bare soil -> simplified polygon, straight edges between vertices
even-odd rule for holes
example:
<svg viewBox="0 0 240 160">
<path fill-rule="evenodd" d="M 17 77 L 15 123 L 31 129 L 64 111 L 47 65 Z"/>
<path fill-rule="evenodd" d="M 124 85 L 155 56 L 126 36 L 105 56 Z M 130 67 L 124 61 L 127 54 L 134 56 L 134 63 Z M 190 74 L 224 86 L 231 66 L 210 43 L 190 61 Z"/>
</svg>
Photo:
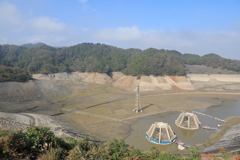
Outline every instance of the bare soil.
<svg viewBox="0 0 240 160">
<path fill-rule="evenodd" d="M 226 89 L 220 92 L 213 89 L 219 89 L 219 86 L 212 86 L 210 91 L 203 90 L 210 87 L 206 86 L 192 91 L 187 91 L 180 88 L 176 87 L 171 90 L 165 91 L 161 90 L 157 91 L 152 91 L 140 92 L 140 99 L 143 112 L 136 114 L 133 110 L 136 101 L 135 97 L 136 93 L 133 91 L 129 91 L 118 88 L 108 83 L 105 84 L 96 84 L 97 78 L 95 74 L 94 83 L 88 83 L 81 80 L 86 78 L 70 79 L 59 79 L 50 78 L 47 80 L 34 80 L 24 83 L 11 82 L 5 83 L 0 83 L 0 111 L 3 112 L 23 114 L 27 113 L 36 118 L 42 115 L 53 117 L 55 121 L 62 120 L 71 126 L 97 140 L 106 141 L 116 138 L 123 139 L 129 135 L 130 131 L 130 126 L 137 120 L 133 117 L 140 116 L 144 116 L 149 114 L 171 110 L 183 110 L 204 109 L 211 106 L 221 104 L 225 99 L 236 100 L 240 100 L 240 98 L 238 90 Z M 125 76 L 116 74 L 117 79 L 122 78 Z M 179 78 L 175 78 L 176 81 L 184 81 L 181 77 Z M 40 124 L 46 124 L 43 118 Z M 143 80 L 149 81 L 148 77 L 144 77 Z M 101 83 L 105 78 L 100 78 Z M 135 77 L 130 77 L 131 81 Z M 107 79 L 107 83 L 111 80 Z M 122 83 L 126 83 L 126 81 L 122 81 Z"/>
<path fill-rule="evenodd" d="M 186 78 L 187 77 L 181 76 L 169 76 L 169 79 L 170 77 L 173 81 L 178 82 L 188 82 Z"/>
</svg>

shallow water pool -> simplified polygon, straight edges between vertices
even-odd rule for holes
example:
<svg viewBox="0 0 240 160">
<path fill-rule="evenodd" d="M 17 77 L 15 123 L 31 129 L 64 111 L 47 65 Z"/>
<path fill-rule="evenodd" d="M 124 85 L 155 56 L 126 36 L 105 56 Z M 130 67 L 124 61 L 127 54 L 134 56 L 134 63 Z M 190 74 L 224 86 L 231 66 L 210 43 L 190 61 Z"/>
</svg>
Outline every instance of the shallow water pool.
<svg viewBox="0 0 240 160">
<path fill-rule="evenodd" d="M 211 134 L 216 131 L 202 129 L 194 130 L 187 130 L 180 128 L 175 125 L 175 121 L 181 113 L 179 112 L 169 112 L 169 114 L 158 114 L 146 117 L 142 117 L 135 120 L 137 121 L 131 126 L 131 132 L 129 136 L 125 140 L 126 143 L 144 151 L 148 150 L 153 146 L 157 148 L 161 151 L 168 152 L 177 152 L 177 146 L 175 143 L 168 145 L 160 145 L 154 144 L 148 141 L 145 136 L 146 132 L 153 123 L 157 122 L 161 122 L 168 123 L 177 136 L 177 141 L 182 141 L 187 144 L 191 146 L 197 144 L 202 143 L 208 139 Z M 215 106 L 210 107 L 205 110 L 195 110 L 202 113 L 203 113 L 222 119 L 224 119 L 230 116 L 240 116 L 240 101 L 236 101 L 226 100 L 221 105 Z M 223 122 L 213 119 L 197 114 L 196 114 L 202 125 L 207 125 L 213 127 L 217 127 L 218 124 L 222 124 Z"/>
</svg>

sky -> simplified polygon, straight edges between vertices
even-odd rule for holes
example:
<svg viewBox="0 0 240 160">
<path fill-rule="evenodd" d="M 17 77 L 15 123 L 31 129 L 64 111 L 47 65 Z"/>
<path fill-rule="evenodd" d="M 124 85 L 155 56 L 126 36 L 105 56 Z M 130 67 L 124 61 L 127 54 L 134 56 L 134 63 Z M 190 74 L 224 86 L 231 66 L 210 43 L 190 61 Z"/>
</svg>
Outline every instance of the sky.
<svg viewBox="0 0 240 160">
<path fill-rule="evenodd" d="M 138 48 L 143 50 L 149 48 L 176 50 L 182 53 L 186 53 L 197 54 L 201 56 L 211 53 L 215 53 L 225 58 L 240 60 L 240 0 L 0 0 L 0 44 L 11 44 L 20 45 L 28 43 L 35 43 L 42 42 L 55 47 L 71 46 L 86 42 L 93 43 L 100 43 L 114 46 L 125 49 L 130 48 Z"/>
</svg>

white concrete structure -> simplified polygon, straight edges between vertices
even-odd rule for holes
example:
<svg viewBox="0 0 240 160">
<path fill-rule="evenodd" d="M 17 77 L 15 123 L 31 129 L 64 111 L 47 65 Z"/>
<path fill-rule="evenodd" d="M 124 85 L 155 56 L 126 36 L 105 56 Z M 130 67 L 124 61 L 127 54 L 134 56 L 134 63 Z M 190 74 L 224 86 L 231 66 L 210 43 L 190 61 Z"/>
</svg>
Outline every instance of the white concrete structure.
<svg viewBox="0 0 240 160">
<path fill-rule="evenodd" d="M 152 124 L 148 131 L 146 133 L 146 138 L 151 142 L 156 144 L 160 144 L 164 145 L 173 143 L 176 139 L 177 138 L 175 134 L 172 130 L 170 126 L 166 123 L 160 122 L 154 122 L 156 123 Z"/>
<path fill-rule="evenodd" d="M 196 114 L 191 113 L 187 112 L 184 112 L 180 114 L 178 118 L 175 122 L 175 123 L 178 127 L 191 130 L 198 129 L 200 128 L 201 123 L 196 115 Z"/>
</svg>

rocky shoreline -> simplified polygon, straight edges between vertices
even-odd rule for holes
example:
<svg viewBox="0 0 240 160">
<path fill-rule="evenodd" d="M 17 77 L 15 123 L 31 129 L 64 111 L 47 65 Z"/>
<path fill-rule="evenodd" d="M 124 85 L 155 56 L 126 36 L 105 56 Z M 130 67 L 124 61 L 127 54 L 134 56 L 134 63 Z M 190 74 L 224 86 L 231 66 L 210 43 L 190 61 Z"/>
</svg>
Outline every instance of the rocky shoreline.
<svg viewBox="0 0 240 160">
<path fill-rule="evenodd" d="M 224 149 L 225 152 L 232 153 L 240 153 L 240 116 L 234 116 L 236 117 L 232 117 L 226 118 L 230 120 L 227 121 L 225 125 L 222 132 L 225 132 L 218 140 L 217 142 L 209 146 L 207 146 L 203 149 L 200 150 L 201 153 L 217 153 L 222 152 L 219 150 Z M 210 136 L 209 140 L 208 140 L 205 142 L 210 144 L 212 143 L 211 140 L 213 137 L 213 140 L 218 133 L 214 133 L 214 134 Z M 206 144 L 202 144 L 203 146 Z M 221 134 L 220 132 L 219 134 Z"/>
</svg>

